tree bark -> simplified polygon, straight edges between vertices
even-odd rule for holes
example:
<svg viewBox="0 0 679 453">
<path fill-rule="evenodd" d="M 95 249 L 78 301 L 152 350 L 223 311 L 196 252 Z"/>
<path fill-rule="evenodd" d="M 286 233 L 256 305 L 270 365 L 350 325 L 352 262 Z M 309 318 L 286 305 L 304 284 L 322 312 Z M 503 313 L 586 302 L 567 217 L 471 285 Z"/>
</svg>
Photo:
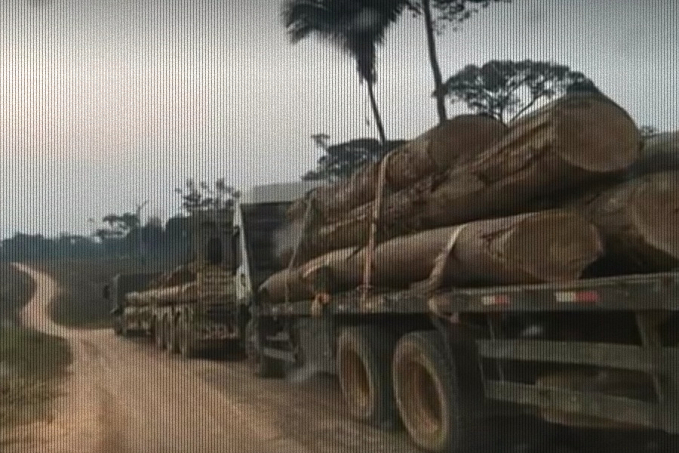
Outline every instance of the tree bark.
<svg viewBox="0 0 679 453">
<path fill-rule="evenodd" d="M 463 226 L 434 229 L 390 240 L 376 247 L 374 257 L 375 267 L 371 284 L 379 287 L 402 288 L 429 278 L 437 262 L 443 261 L 437 281 L 441 285 L 469 286 L 569 281 L 579 278 L 582 272 L 602 254 L 602 245 L 596 228 L 574 212 L 555 210 L 470 223 Z M 354 289 L 362 283 L 365 250 L 355 254 L 352 248 L 331 252 L 290 271 L 284 271 L 272 276 L 259 289 L 262 296 L 273 302 L 285 301 L 285 280 L 289 277 L 290 301 L 310 298 L 321 293 L 331 293 Z M 450 249 L 449 242 L 454 234 L 456 240 Z"/>
<path fill-rule="evenodd" d="M 669 271 L 679 266 L 679 186 L 679 170 L 649 174 L 635 179 L 600 191 L 592 191 L 570 204 L 600 230 L 606 246 L 606 257 L 592 269 L 592 274 L 607 275 Z"/>
<path fill-rule="evenodd" d="M 506 133 L 507 129 L 505 125 L 495 119 L 478 115 L 461 115 L 444 122 L 389 153 L 386 171 L 386 190 L 391 191 L 401 190 L 430 174 L 447 170 L 463 157 L 469 157 L 480 153 L 497 141 Z M 338 220 L 350 210 L 373 200 L 376 194 L 380 162 L 366 165 L 349 178 L 334 184 L 316 189 L 313 193 L 314 199 L 314 207 L 323 224 Z M 302 220 L 305 212 L 307 200 L 303 199 L 294 204 L 288 212 L 288 218 L 292 220 Z"/>
<path fill-rule="evenodd" d="M 658 134 L 644 140 L 644 143 L 641 152 L 641 156 L 632 168 L 632 174 L 636 176 L 640 175 L 671 170 L 679 170 L 679 131 Z"/>
<path fill-rule="evenodd" d="M 386 137 L 381 117 L 376 101 L 374 93 L 374 85 L 371 81 L 366 81 L 368 92 L 372 110 L 379 136 L 381 144 L 384 145 L 386 144 Z"/>
<path fill-rule="evenodd" d="M 442 124 L 446 121 L 447 115 L 445 105 L 445 93 L 443 90 L 443 85 L 442 76 L 438 60 L 434 32 L 434 25 L 431 10 L 430 0 L 422 0 L 423 12 L 424 17 L 430 63 L 434 80 L 434 94 L 436 101 L 437 111 L 439 119 L 439 123 Z"/>
<path fill-rule="evenodd" d="M 455 167 L 443 174 L 433 174 L 385 198 L 380 223 L 379 237 L 381 241 L 406 233 L 463 223 L 480 219 L 513 215 L 533 209 L 538 201 L 541 209 L 556 207 L 566 193 L 615 177 L 620 177 L 638 158 L 641 139 L 635 124 L 621 108 L 602 96 L 569 95 L 539 110 L 516 121 L 502 139 L 480 154 L 460 159 Z M 342 220 L 330 225 L 314 226 L 306 237 L 301 256 L 309 259 L 335 249 L 366 244 L 373 203 L 368 203 L 349 212 Z"/>
</svg>

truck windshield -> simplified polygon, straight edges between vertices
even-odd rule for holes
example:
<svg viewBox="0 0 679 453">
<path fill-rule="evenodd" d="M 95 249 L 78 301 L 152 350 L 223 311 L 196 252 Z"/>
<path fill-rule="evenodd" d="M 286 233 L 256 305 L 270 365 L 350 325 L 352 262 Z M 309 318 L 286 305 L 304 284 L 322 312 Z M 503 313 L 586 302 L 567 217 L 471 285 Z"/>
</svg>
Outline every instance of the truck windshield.
<svg viewBox="0 0 679 453">
<path fill-rule="evenodd" d="M 276 232 L 284 226 L 286 209 L 291 205 L 287 203 L 273 203 L 242 206 L 243 228 L 249 261 L 251 276 L 254 287 L 258 286 L 272 274 L 281 270 L 285 267 L 278 255 L 277 250 L 278 245 L 275 239 Z"/>
</svg>

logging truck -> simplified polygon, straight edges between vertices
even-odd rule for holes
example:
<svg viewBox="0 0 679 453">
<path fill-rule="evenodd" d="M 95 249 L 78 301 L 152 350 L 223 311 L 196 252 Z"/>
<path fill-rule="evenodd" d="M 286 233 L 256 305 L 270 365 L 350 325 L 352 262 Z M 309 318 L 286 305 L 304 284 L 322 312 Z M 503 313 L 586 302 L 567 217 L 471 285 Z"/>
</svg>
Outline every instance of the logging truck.
<svg viewBox="0 0 679 453">
<path fill-rule="evenodd" d="M 244 308 L 236 303 L 232 267 L 227 259 L 233 255 L 230 250 L 232 210 L 216 211 L 197 211 L 192 213 L 194 259 L 188 264 L 165 273 L 139 274 L 124 274 L 116 276 L 103 294 L 114 304 L 112 312 L 115 333 L 123 336 L 144 335 L 153 337 L 157 346 L 170 352 L 178 352 L 187 358 L 209 349 L 219 349 L 230 343 L 240 344 L 245 316 Z"/>
<path fill-rule="evenodd" d="M 256 376 L 272 378 L 298 368 L 337 375 L 346 406 L 356 419 L 386 429 L 404 426 L 415 445 L 430 452 L 463 452 L 490 433 L 478 432 L 480 419 L 500 413 L 528 413 L 558 425 L 594 428 L 647 429 L 679 434 L 679 348 L 679 273 L 671 272 L 580 279 L 569 282 L 475 287 L 449 287 L 429 289 L 423 284 L 400 290 L 367 285 L 349 290 L 301 300 L 273 301 L 258 288 L 273 275 L 288 268 L 277 256 L 280 241 L 276 234 L 286 222 L 286 214 L 294 203 L 318 185 L 307 182 L 256 187 L 242 196 L 235 209 L 233 245 L 237 299 L 251 314 L 244 329 L 247 358 Z"/>
</svg>

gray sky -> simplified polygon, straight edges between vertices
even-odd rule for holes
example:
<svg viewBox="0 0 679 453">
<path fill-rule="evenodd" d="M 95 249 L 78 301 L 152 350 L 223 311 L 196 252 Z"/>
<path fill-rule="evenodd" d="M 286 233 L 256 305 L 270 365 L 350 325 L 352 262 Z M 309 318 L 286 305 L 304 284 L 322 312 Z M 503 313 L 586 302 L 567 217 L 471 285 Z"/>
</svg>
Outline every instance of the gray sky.
<svg viewBox="0 0 679 453">
<path fill-rule="evenodd" d="M 323 131 L 334 141 L 376 135 L 374 129 L 365 125 L 370 112 L 364 87 L 359 85 L 353 62 L 327 44 L 311 40 L 291 47 L 279 20 L 280 0 L 157 0 L 51 0 L 36 8 L 37 1 L 0 2 L 0 147 L 2 151 L 0 239 L 18 231 L 54 235 L 64 231 L 87 234 L 92 230 L 87 218 L 133 210 L 136 204 L 151 199 L 147 212 L 166 218 L 179 212 L 179 200 L 173 189 L 191 177 L 212 181 L 220 177 L 245 190 L 254 184 L 295 180 L 313 166 L 319 154 L 308 136 Z M 444 78 L 470 63 L 481 64 L 492 58 L 554 60 L 586 73 L 641 125 L 652 124 L 663 130 L 679 129 L 676 45 L 679 35 L 673 23 L 679 15 L 679 2 L 672 0 L 515 0 L 514 4 L 491 7 L 464 24 L 459 32 L 448 31 L 437 39 Z M 429 96 L 432 86 L 422 22 L 408 17 L 392 29 L 379 53 L 377 94 L 389 137 L 410 139 L 435 124 L 435 108 Z"/>
</svg>

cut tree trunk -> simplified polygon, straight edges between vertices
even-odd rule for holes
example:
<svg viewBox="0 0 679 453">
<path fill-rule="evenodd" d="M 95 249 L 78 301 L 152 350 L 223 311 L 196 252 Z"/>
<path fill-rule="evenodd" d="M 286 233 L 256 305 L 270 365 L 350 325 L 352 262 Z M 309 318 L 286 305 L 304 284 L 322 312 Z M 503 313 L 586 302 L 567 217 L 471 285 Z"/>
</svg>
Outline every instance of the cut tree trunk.
<svg viewBox="0 0 679 453">
<path fill-rule="evenodd" d="M 679 170 L 679 131 L 673 132 L 661 133 L 644 140 L 643 146 L 641 152 L 641 156 L 632 168 L 632 174 L 637 176 L 640 175 L 671 170 Z"/>
<path fill-rule="evenodd" d="M 535 208 L 538 202 L 541 209 L 556 207 L 567 192 L 580 190 L 586 185 L 617 178 L 628 170 L 639 156 L 641 138 L 637 127 L 624 110 L 603 96 L 578 94 L 565 96 L 532 114 L 517 120 L 500 140 L 485 151 L 475 156 L 463 157 L 454 168 L 444 174 L 435 174 L 420 180 L 403 190 L 385 197 L 379 223 L 379 240 L 382 241 L 402 234 L 477 220 L 518 214 Z M 301 253 L 301 262 L 335 249 L 366 245 L 373 209 L 371 202 L 349 212 L 342 220 L 329 225 L 313 226 L 305 237 Z"/>
<path fill-rule="evenodd" d="M 500 139 L 506 131 L 506 126 L 493 118 L 477 115 L 461 115 L 447 121 L 423 134 L 388 154 L 388 159 L 385 182 L 387 190 L 397 191 L 432 173 L 445 171 L 455 164 L 462 156 L 472 156 L 478 154 Z M 328 186 L 319 188 L 312 192 L 314 199 L 314 207 L 322 223 L 330 222 L 339 218 L 350 210 L 374 199 L 378 182 L 379 167 L 382 163 L 373 163 L 365 166 L 348 179 Z M 305 213 L 307 200 L 299 200 L 288 210 L 288 218 L 292 220 L 301 220 Z"/>
<path fill-rule="evenodd" d="M 429 280 L 432 289 L 441 285 L 468 286 L 568 281 L 578 279 L 583 271 L 604 253 L 597 229 L 576 213 L 554 210 L 475 222 L 460 226 L 435 229 L 393 239 L 381 244 L 375 249 L 373 280 L 369 283 L 378 287 L 405 288 L 414 283 Z M 285 284 L 288 277 L 289 301 L 310 298 L 319 294 L 350 290 L 362 284 L 365 250 L 354 254 L 352 249 L 343 249 L 326 254 L 288 272 L 284 271 L 272 276 L 259 289 L 261 295 L 272 302 L 285 301 Z M 431 274 L 437 262 L 437 272 Z"/>
<path fill-rule="evenodd" d="M 679 186 L 679 171 L 649 174 L 601 191 L 594 191 L 582 197 L 573 204 L 583 216 L 597 226 L 606 244 L 606 257 L 591 270 L 594 274 L 607 275 L 668 271 L 679 266 Z"/>
</svg>

